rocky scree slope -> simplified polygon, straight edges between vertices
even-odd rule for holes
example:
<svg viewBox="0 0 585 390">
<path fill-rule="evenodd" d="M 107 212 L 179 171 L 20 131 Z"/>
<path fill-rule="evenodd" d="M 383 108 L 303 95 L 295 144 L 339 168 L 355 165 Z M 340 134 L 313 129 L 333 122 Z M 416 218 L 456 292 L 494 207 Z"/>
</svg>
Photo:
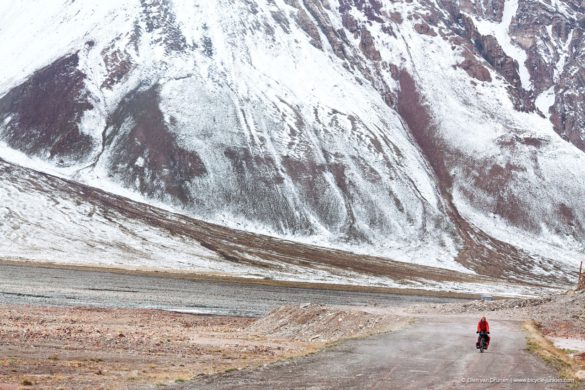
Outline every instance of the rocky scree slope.
<svg viewBox="0 0 585 390">
<path fill-rule="evenodd" d="M 583 6 L 577 1 L 479 1 L 275 0 L 241 1 L 131 0 L 88 3 L 54 0 L 43 2 L 7 3 L 0 6 L 0 46 L 3 75 L 0 81 L 0 157 L 114 192 L 126 191 L 198 218 L 238 228 L 407 261 L 504 277 L 564 279 L 583 248 L 585 212 L 581 201 L 585 193 L 583 82 Z"/>
</svg>

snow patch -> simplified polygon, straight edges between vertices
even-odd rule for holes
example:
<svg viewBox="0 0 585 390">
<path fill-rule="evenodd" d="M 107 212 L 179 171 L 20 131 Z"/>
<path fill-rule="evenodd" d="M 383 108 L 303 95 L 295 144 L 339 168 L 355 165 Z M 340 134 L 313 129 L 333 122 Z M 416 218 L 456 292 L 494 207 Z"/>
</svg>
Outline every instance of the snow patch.
<svg viewBox="0 0 585 390">
<path fill-rule="evenodd" d="M 544 91 L 536 98 L 535 103 L 536 107 L 548 118 L 550 119 L 550 109 L 553 105 L 555 101 L 556 95 L 555 97 L 554 85 L 548 89 Z"/>
<path fill-rule="evenodd" d="M 513 17 L 517 15 L 518 7 L 518 0 L 505 0 L 502 20 L 499 24 L 486 20 L 479 20 L 471 15 L 480 34 L 484 35 L 491 35 L 495 37 L 505 53 L 510 57 L 517 61 L 519 68 L 519 74 L 522 86 L 527 91 L 532 89 L 532 83 L 530 79 L 530 74 L 526 65 L 527 58 L 527 54 L 520 46 L 515 43 L 509 33 L 509 30 Z"/>
<path fill-rule="evenodd" d="M 136 161 L 135 162 L 135 166 L 143 168 L 145 164 L 145 161 L 143 157 L 138 157 Z"/>
<path fill-rule="evenodd" d="M 546 337 L 550 339 L 557 348 L 567 350 L 574 351 L 577 353 L 581 353 L 585 352 L 585 340 L 583 339 L 570 338 L 558 337 Z"/>
</svg>

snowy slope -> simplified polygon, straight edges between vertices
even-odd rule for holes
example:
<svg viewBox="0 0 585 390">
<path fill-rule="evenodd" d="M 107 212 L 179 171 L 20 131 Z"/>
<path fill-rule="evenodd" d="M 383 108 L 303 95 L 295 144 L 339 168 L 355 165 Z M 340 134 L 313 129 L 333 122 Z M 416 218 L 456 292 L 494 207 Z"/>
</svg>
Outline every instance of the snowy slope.
<svg viewBox="0 0 585 390">
<path fill-rule="evenodd" d="M 496 1 L 487 10 L 481 1 L 426 1 L 409 2 L 289 0 L 230 1 L 132 0 L 99 2 L 47 0 L 37 1 L 0 3 L 0 157 L 152 203 L 222 225 L 409 262 L 484 273 L 554 273 L 559 264 L 575 266 L 585 238 L 585 209 L 581 203 L 585 191 L 583 153 L 563 110 L 580 103 L 562 95 L 560 75 L 577 68 L 575 22 L 581 10 L 569 0 L 554 9 L 536 2 Z M 530 15 L 530 26 L 519 14 Z"/>
<path fill-rule="evenodd" d="M 433 38 L 432 47 L 425 48 L 430 38 L 408 27 L 400 30 L 397 37 L 379 36 L 384 46 L 395 48 L 400 45 L 411 56 L 401 65 L 412 73 L 432 119 L 427 135 L 443 146 L 439 158 L 449 172 L 453 203 L 466 220 L 498 239 L 547 257 L 558 258 L 576 266 L 583 249 L 585 210 L 579 202 L 585 195 L 585 155 L 573 145 L 563 140 L 554 130 L 551 122 L 537 114 L 517 111 L 506 90 L 507 82 L 497 77 L 491 82 L 476 83 L 463 76 L 464 71 L 453 67 L 461 60 L 461 55 L 448 41 Z M 435 60 L 431 68 L 424 62 L 430 52 Z M 511 18 L 506 15 L 512 5 L 505 4 L 503 24 Z M 520 71 L 523 87 L 530 85 Z M 516 54 L 519 59 L 524 56 Z"/>
<path fill-rule="evenodd" d="M 288 265 L 284 267 L 263 260 L 262 266 L 231 261 L 211 246 L 200 242 L 190 234 L 168 228 L 174 224 L 184 225 L 186 221 L 174 220 L 172 214 L 162 214 L 150 208 L 114 197 L 109 197 L 90 187 L 78 186 L 55 177 L 12 165 L 0 160 L 0 198 L 3 202 L 0 212 L 0 260 L 36 261 L 71 265 L 98 266 L 113 268 L 183 272 L 187 271 L 211 274 L 223 274 L 255 278 L 266 276 L 288 280 L 309 280 L 334 283 L 398 285 L 390 279 L 374 278 L 349 272 L 340 273 Z M 136 206 L 141 212 L 139 217 L 132 218 L 127 212 Z"/>
<path fill-rule="evenodd" d="M 194 271 L 198 274 L 269 280 L 409 288 L 441 291 L 446 290 L 469 293 L 486 292 L 509 295 L 535 295 L 543 289 L 538 286 L 519 286 L 499 280 L 434 268 L 415 266 L 356 255 L 293 243 L 209 224 L 110 194 L 49 175 L 13 165 L 0 160 L 0 198 L 4 201 L 0 210 L 0 261 L 33 261 L 71 266 L 94 266 L 130 270 L 165 272 L 191 275 Z M 373 271 L 382 265 L 381 271 Z"/>
<path fill-rule="evenodd" d="M 234 272 L 242 270 L 224 261 L 215 253 L 192 241 L 170 236 L 167 232 L 139 221 L 126 218 L 116 211 L 85 201 L 86 194 L 74 191 L 40 174 L 0 162 L 0 196 L 2 200 L 0 230 L 1 230 L 0 255 L 1 259 L 22 259 L 76 264 L 151 269 L 184 269 L 204 271 L 219 271 Z"/>
<path fill-rule="evenodd" d="M 176 3 L 173 11 L 168 3 L 127 3 L 123 8 L 140 10 L 138 19 L 125 25 L 129 30 L 120 36 L 118 21 L 108 30 L 93 29 L 79 37 L 78 67 L 86 76 L 84 93 L 91 108 L 79 120 L 79 132 L 91 136 L 78 142 L 86 148 L 82 157 L 39 148 L 38 156 L 52 155 L 58 165 L 81 170 L 75 177 L 99 185 L 100 179 L 110 176 L 126 186 L 203 218 L 268 233 L 296 236 L 348 246 L 366 241 L 371 247 L 387 247 L 393 257 L 459 268 L 448 260 L 454 257 L 457 244 L 430 172 L 395 113 L 389 110 L 375 89 L 362 86 L 368 80 L 348 78 L 342 64 L 331 63 L 331 54 L 313 47 L 301 29 L 254 30 L 259 23 L 274 23 L 271 7 L 253 14 L 245 3 Z M 129 62 L 130 73 L 111 90 L 102 83 L 110 78 L 108 61 L 112 52 Z M 169 25 L 148 27 L 148 18 L 168 11 Z M 163 177 L 172 164 L 195 166 L 171 178 Z M 78 30 L 77 20 L 65 19 L 56 24 L 68 23 L 73 32 Z M 154 117 L 142 118 L 145 105 L 149 111 L 160 110 Z M 144 148 L 131 146 L 137 137 L 144 137 Z M 42 70 L 41 80 L 57 71 L 50 67 Z M 102 10 L 91 17 L 98 21 L 108 13 Z M 183 36 L 167 35 L 168 30 L 185 32 Z M 281 4 L 282 12 L 294 12 L 294 8 Z M 172 153 L 180 153 L 179 162 L 168 158 Z M 140 40 L 134 36 L 135 25 L 140 27 Z M 143 132 L 167 133 L 164 137 Z M 203 42 L 210 42 L 209 54 Z M 7 144 L 18 149 L 17 141 Z M 218 11 L 230 7 L 231 13 Z"/>
</svg>

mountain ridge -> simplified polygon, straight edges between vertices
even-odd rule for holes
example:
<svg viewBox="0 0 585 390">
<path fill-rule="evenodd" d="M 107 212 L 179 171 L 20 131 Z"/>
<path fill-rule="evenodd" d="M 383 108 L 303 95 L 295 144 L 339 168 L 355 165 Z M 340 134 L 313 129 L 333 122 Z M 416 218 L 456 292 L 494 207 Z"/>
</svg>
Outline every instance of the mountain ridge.
<svg viewBox="0 0 585 390">
<path fill-rule="evenodd" d="M 43 64 L 10 67 L 0 85 L 0 140 L 9 147 L 48 162 L 65 176 L 100 187 L 100 182 L 111 182 L 189 215 L 233 227 L 451 269 L 501 275 L 519 266 L 544 275 L 561 265 L 575 265 L 585 236 L 585 211 L 579 202 L 585 192 L 580 102 L 572 93 L 583 86 L 578 77 L 571 83 L 565 75 L 579 69 L 581 58 L 573 48 L 582 46 L 582 6 L 572 1 L 494 1 L 486 8 L 481 1 L 426 1 L 383 4 L 377 1 L 253 1 L 231 2 L 141 1 L 107 2 L 98 7 L 53 0 L 40 26 L 61 23 L 47 34 L 47 39 L 69 32 L 71 41 L 50 49 Z M 4 15 L 31 12 L 25 5 L 9 5 Z M 0 37 L 19 29 L 18 18 L 0 31 Z M 32 32 L 16 39 L 16 47 L 38 36 Z"/>
</svg>

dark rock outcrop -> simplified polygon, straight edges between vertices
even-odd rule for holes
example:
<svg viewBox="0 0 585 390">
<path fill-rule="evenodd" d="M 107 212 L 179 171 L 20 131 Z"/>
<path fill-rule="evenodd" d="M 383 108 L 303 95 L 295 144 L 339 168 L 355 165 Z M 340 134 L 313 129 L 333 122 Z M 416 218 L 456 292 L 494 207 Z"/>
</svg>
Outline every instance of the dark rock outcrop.
<svg viewBox="0 0 585 390">
<path fill-rule="evenodd" d="M 190 203 L 189 181 L 194 178 L 202 176 L 207 173 L 204 163 L 196 152 L 187 150 L 179 146 L 174 134 L 169 131 L 159 107 L 159 99 L 158 90 L 156 86 L 142 91 L 135 91 L 124 99 L 112 115 L 105 136 L 105 149 L 111 157 L 108 163 L 109 172 L 128 187 L 136 190 L 148 196 L 162 198 L 170 197 L 177 200 L 186 205 Z"/>
<path fill-rule="evenodd" d="M 78 68 L 79 59 L 78 54 L 71 54 L 34 73 L 28 80 L 11 90 L 0 99 L 0 124 L 0 138 L 13 148 L 29 154 L 53 160 L 60 165 L 76 164 L 80 160 L 85 160 L 96 145 L 91 136 L 82 132 L 80 128 L 80 121 L 85 111 L 93 108 L 89 94 L 84 85 L 85 76 Z"/>
</svg>

